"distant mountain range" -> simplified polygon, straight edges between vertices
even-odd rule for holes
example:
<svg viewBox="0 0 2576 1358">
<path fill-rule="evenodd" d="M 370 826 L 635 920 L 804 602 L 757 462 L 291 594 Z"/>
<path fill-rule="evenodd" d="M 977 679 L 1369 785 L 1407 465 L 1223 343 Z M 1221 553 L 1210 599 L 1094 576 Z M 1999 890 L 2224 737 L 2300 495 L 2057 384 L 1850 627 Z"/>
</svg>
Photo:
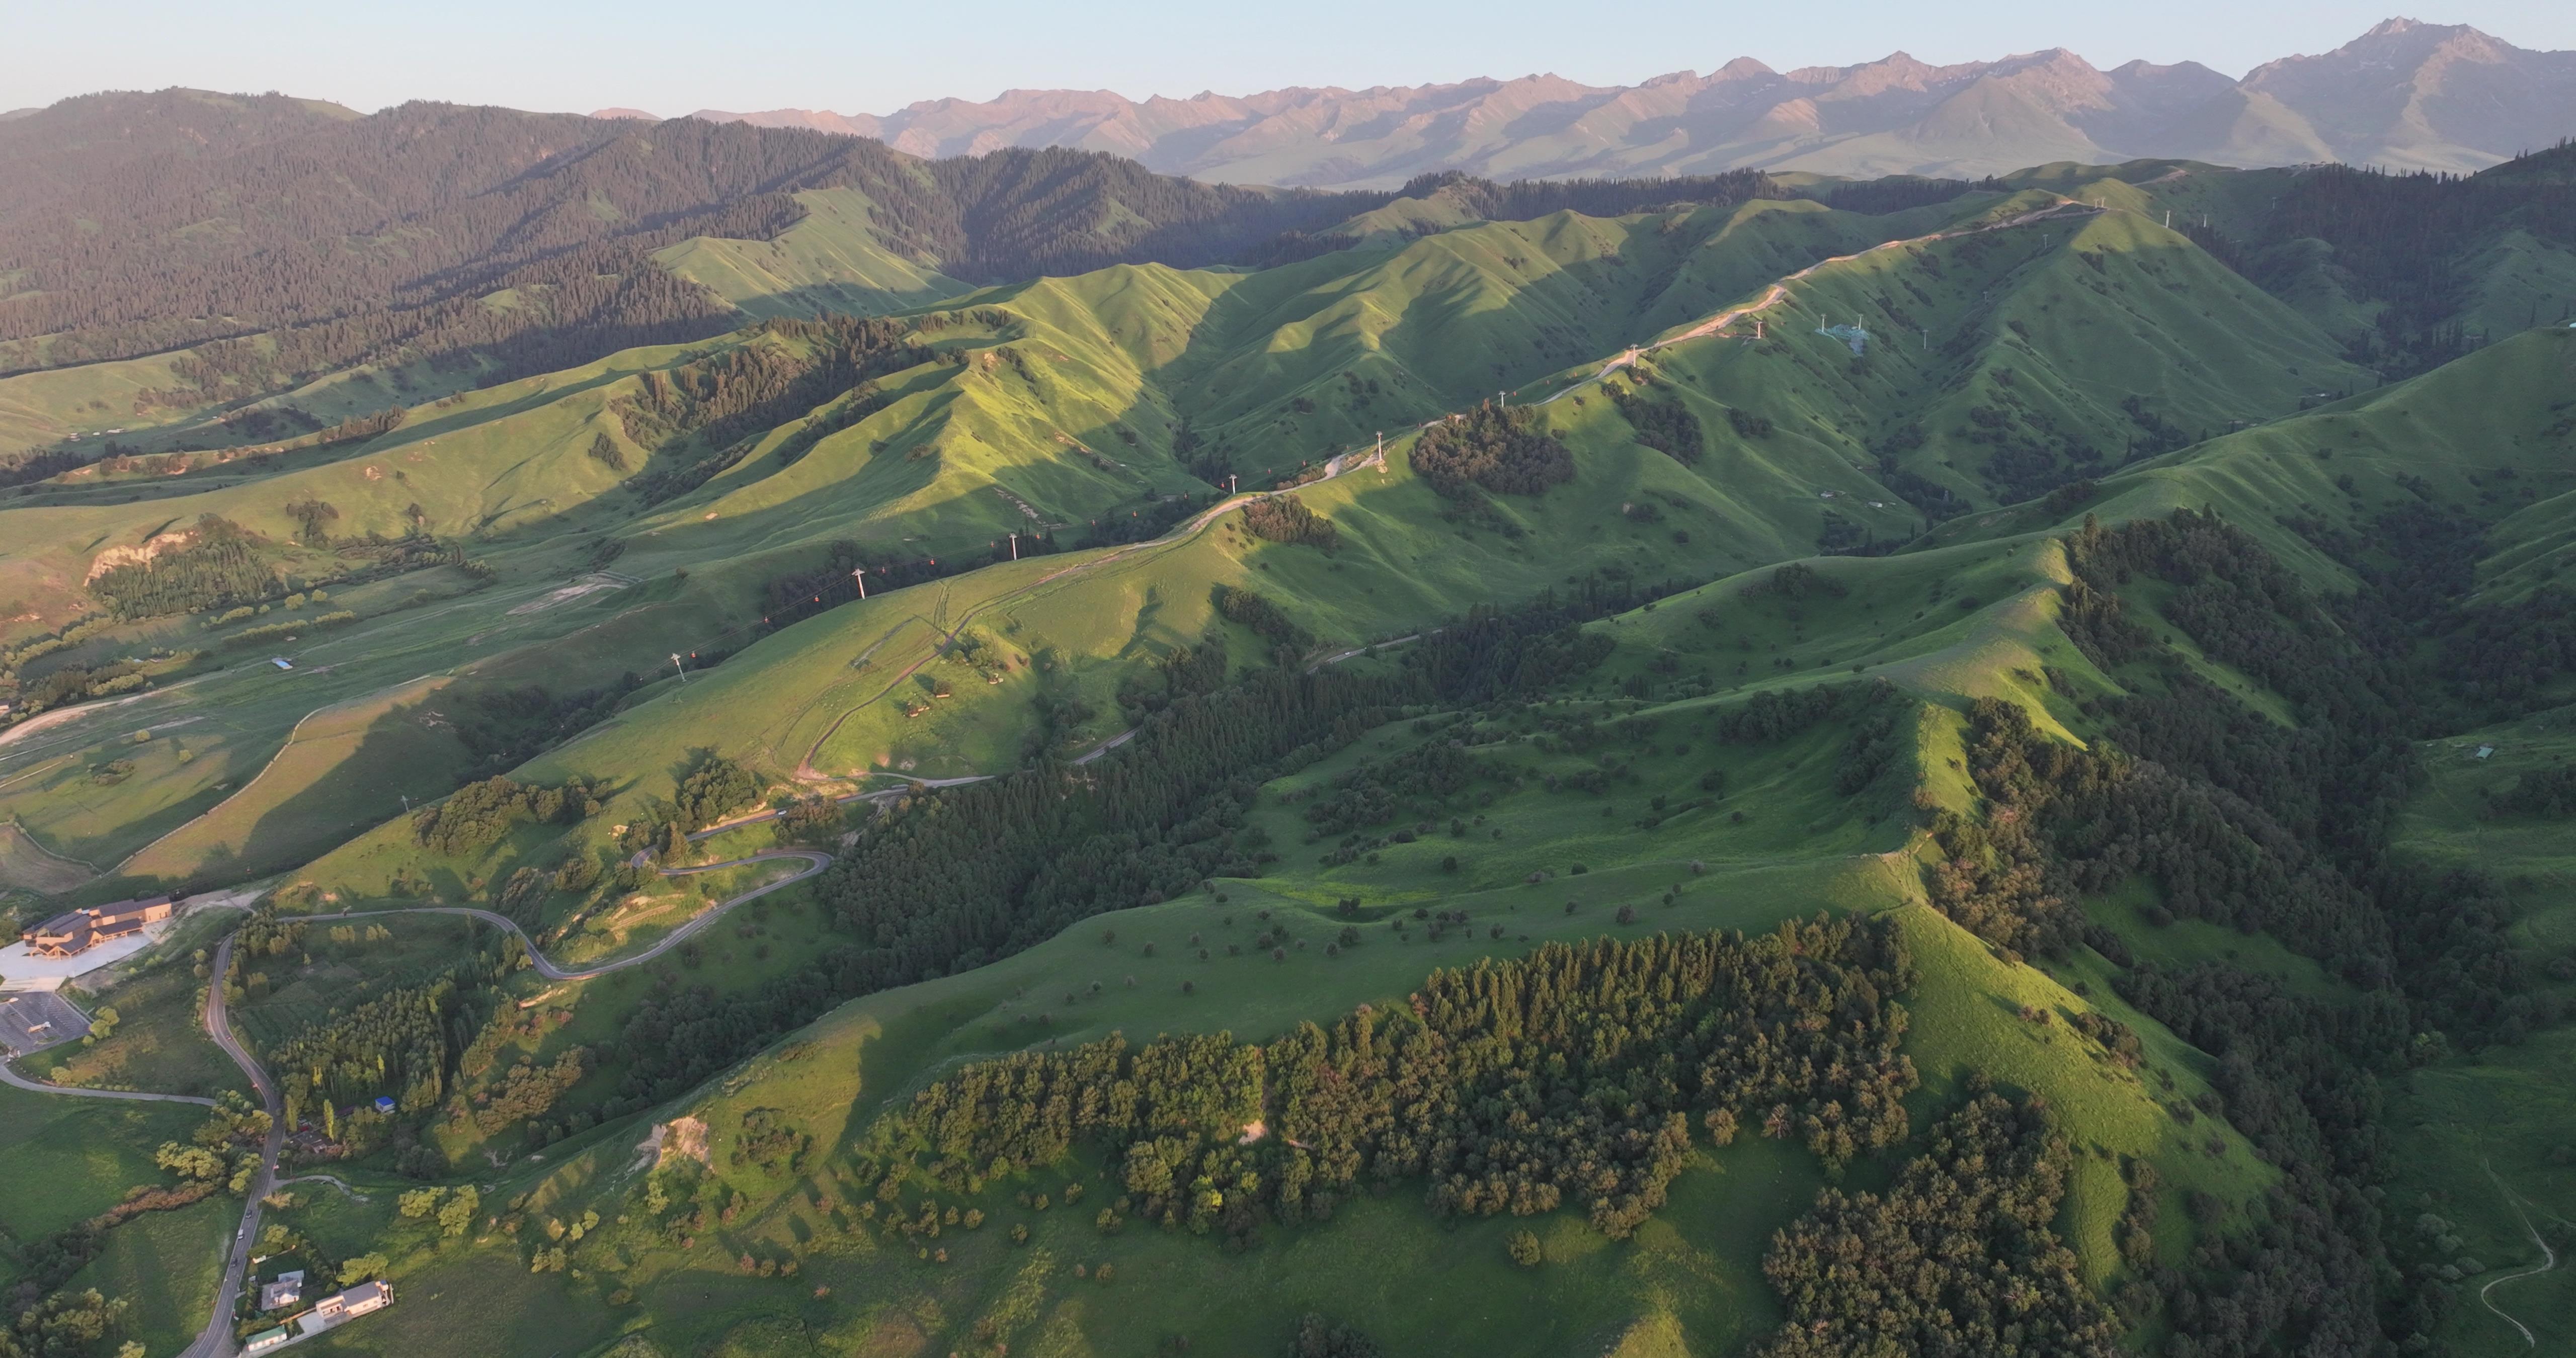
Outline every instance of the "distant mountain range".
<svg viewBox="0 0 2576 1358">
<path fill-rule="evenodd" d="M 1779 71 L 1742 57 L 1706 75 L 1682 71 L 1629 87 L 1593 87 L 1550 75 L 1407 87 L 1287 89 L 1246 96 L 1129 99 L 1108 91 L 1012 90 L 991 101 L 929 100 L 882 117 L 793 109 L 748 113 L 701 109 L 691 117 L 871 136 L 919 157 L 956 157 L 1011 147 L 1065 146 L 1116 153 L 1159 171 L 1212 181 L 1340 188 L 1390 188 L 1424 172 L 1455 169 L 1499 180 L 1709 173 L 1747 167 L 1851 175 L 1986 175 L 2049 162 L 2171 157 L 2242 166 L 2332 162 L 2469 172 L 2576 133 L 2576 52 L 2529 52 L 2469 27 L 2398 18 L 2325 55 L 2287 57 L 2255 68 L 2241 82 L 2202 65 L 2131 62 L 2104 72 L 2066 49 L 1932 67 L 1902 53 L 1861 65 Z M 618 108 L 594 116 L 651 116 Z"/>
</svg>

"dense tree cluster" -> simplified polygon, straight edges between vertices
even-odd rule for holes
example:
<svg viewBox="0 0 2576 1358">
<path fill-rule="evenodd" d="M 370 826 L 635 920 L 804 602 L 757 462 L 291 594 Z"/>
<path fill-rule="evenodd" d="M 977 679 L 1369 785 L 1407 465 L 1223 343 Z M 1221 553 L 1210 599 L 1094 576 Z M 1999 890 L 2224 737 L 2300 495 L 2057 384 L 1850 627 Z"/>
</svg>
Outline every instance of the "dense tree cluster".
<svg viewBox="0 0 2576 1358">
<path fill-rule="evenodd" d="M 1291 1358 L 1383 1358 L 1383 1349 L 1359 1330 L 1316 1313 L 1310 1313 L 1300 1318 L 1291 1351 Z"/>
<path fill-rule="evenodd" d="M 417 841 L 444 855 L 472 854 L 499 840 L 514 825 L 525 819 L 548 823 L 577 820 L 598 809 L 590 789 L 577 781 L 555 788 L 520 784 L 500 775 L 461 787 L 444 801 L 415 811 L 412 820 Z"/>
<path fill-rule="evenodd" d="M 756 802 L 761 786 L 758 776 L 741 763 L 701 750 L 689 772 L 683 776 L 675 792 L 674 807 L 680 822 L 692 832 L 721 820 L 727 814 Z"/>
<path fill-rule="evenodd" d="M 1313 792 L 1314 798 L 1302 813 L 1320 835 L 1330 836 L 1381 824 L 1401 816 L 1411 819 L 1464 789 L 1479 771 L 1477 761 L 1455 742 L 1434 740 L 1387 759 L 1363 762 Z"/>
<path fill-rule="evenodd" d="M 746 341 L 669 370 L 651 369 L 640 374 L 638 391 L 610 404 L 628 440 L 647 449 L 670 450 L 686 440 L 718 450 L 682 465 L 651 470 L 635 483 L 649 503 L 662 501 L 694 489 L 742 458 L 768 432 L 875 378 L 932 360 L 934 353 L 918 342 L 913 324 L 836 315 L 819 320 L 771 318 L 745 332 Z"/>
<path fill-rule="evenodd" d="M 2425 686 L 2386 656 L 2365 647 L 2251 538 L 2210 515 L 2185 512 L 2112 530 L 2088 523 L 2069 543 L 2085 592 L 2073 600 L 2071 634 L 2099 660 L 2117 664 L 2146 654 L 2146 636 L 2110 592 L 2127 578 L 2144 574 L 2176 586 L 2163 611 L 2207 652 L 2289 698 L 2300 725 L 2284 729 L 2178 665 L 2164 665 L 2155 684 L 2107 709 L 2120 745 L 2162 769 L 2143 778 L 2120 779 L 2115 794 L 2076 812 L 2093 826 L 2067 839 L 2077 858 L 2096 862 L 2075 880 L 2092 890 L 2128 871 L 2146 871 L 2167 883 L 2172 909 L 2271 932 L 2318 955 L 2364 987 L 2400 986 L 2424 1008 L 2423 1021 L 2467 1037 L 2529 1027 L 2537 1013 L 2519 955 L 2504 933 L 2510 916 L 2492 883 L 2449 880 L 2389 851 L 2399 808 L 2423 781 L 2407 721 Z M 2373 595 L 2346 605 L 2351 615 L 2395 609 Z"/>
<path fill-rule="evenodd" d="M 1605 381 L 1604 389 L 1635 432 L 1638 443 L 1664 453 L 1687 465 L 1699 462 L 1704 445 L 1704 431 L 1698 419 L 1678 400 L 1657 401 L 1635 392 L 1615 381 Z"/>
<path fill-rule="evenodd" d="M 1501 183 L 1452 170 L 1432 172 L 1415 177 L 1398 190 L 1398 196 L 1421 199 L 1437 195 L 1487 220 L 1531 220 L 1564 210 L 1601 218 L 1683 206 L 1733 206 L 1747 201 L 1797 196 L 1759 170 L 1736 170 L 1710 175 L 1622 180 L 1576 179 L 1527 179 Z"/>
<path fill-rule="evenodd" d="M 542 1066 L 527 1058 L 509 1068 L 498 1082 L 474 1096 L 473 1123 L 486 1134 L 497 1132 L 524 1119 L 534 1119 L 548 1112 L 560 1096 L 580 1081 L 591 1069 L 593 1054 L 588 1047 L 576 1046 L 562 1051 L 553 1062 Z"/>
<path fill-rule="evenodd" d="M 62 665 L 39 678 L 23 682 L 17 689 L 7 724 L 12 724 L 54 708 L 137 689 L 149 681 L 143 664 L 130 660 L 115 660 L 92 666 Z"/>
<path fill-rule="evenodd" d="M 2558 819 L 2576 816 L 2576 765 L 2562 764 L 2548 768 L 2533 770 L 2520 775 L 2504 791 L 2488 794 L 2487 803 L 2490 813 L 2501 816 L 2523 816 Z"/>
<path fill-rule="evenodd" d="M 2294 1338 L 2307 1352 L 2382 1353 L 2395 1341 L 2432 1333 L 2448 1300 L 2429 1279 L 2387 1289 L 2387 1244 L 2372 1189 L 2391 1172 L 2380 1088 L 2371 1071 L 2401 1064 L 2410 1039 L 2405 1005 L 2385 990 L 2348 1005 L 2294 996 L 2276 979 L 2219 963 L 2172 969 L 2138 963 L 2119 982 L 2121 996 L 2218 1060 L 2213 1082 L 2229 1121 L 2283 1170 L 2284 1182 L 2259 1204 L 2249 1231 L 2232 1237 L 2206 1232 L 2184 1267 L 2158 1267 L 2147 1275 L 2163 1297 L 2177 1352 L 2192 1358 L 2234 1358 L 2275 1352 Z"/>
<path fill-rule="evenodd" d="M 1858 684 L 1819 684 L 1796 689 L 1766 689 L 1720 711 L 1709 723 L 1709 734 L 1723 744 L 1774 743 L 1805 732 L 1832 717 L 1868 690 Z"/>
<path fill-rule="evenodd" d="M 452 1054 L 449 1043 L 452 1028 L 464 1020 L 465 1004 L 462 990 L 452 979 L 440 979 L 426 986 L 398 988 L 316 1025 L 262 1055 L 280 1073 L 290 1126 L 301 1114 L 315 1111 L 324 1100 L 341 1106 L 371 1102 L 379 1094 L 392 1094 L 403 1112 L 418 1112 L 436 1106 L 444 1094 Z"/>
<path fill-rule="evenodd" d="M 94 1287 L 76 1291 L 66 1290 L 52 1293 L 18 1311 L 10 1328 L 0 1331 L 0 1358 L 121 1358 L 142 1353 L 139 1344 L 123 1343 L 130 1307 L 124 1298 L 109 1299 Z"/>
<path fill-rule="evenodd" d="M 1309 649 L 1314 643 L 1313 635 L 1292 619 L 1269 598 L 1255 591 L 1221 583 L 1215 587 L 1214 600 L 1218 613 L 1227 620 L 1246 627 L 1273 645 L 1274 649 L 1286 652 L 1283 663 L 1292 662 L 1297 654 Z"/>
<path fill-rule="evenodd" d="M 1906 1022 L 1893 998 L 1911 979 L 1891 925 L 1861 919 L 1819 920 L 1755 938 L 1727 933 L 1546 946 L 1526 958 L 1434 973 L 1402 1007 L 1360 1009 L 1327 1029 L 1310 1023 L 1265 1047 L 1238 1043 L 1225 1035 L 1167 1038 L 1133 1049 L 1118 1037 L 1069 1051 L 1032 1051 L 971 1067 L 932 1086 L 871 1129 L 864 1179 L 924 1176 L 952 1188 L 1058 1162 L 1081 1142 L 1116 1162 L 1135 1212 L 1167 1226 L 1248 1234 L 1265 1214 L 1289 1221 L 1331 1214 L 1333 1199 L 1362 1185 L 1424 1178 L 1436 1213 L 1533 1215 L 1573 1204 L 1602 1232 L 1624 1238 L 1662 1204 L 1667 1186 L 1690 1157 L 1694 1124 L 1719 1145 L 1748 1124 L 1773 1137 L 1797 1137 L 1832 1165 L 1903 1139 L 1913 1067 L 1896 1049 Z"/>
<path fill-rule="evenodd" d="M 255 532 L 219 515 L 205 514 L 168 546 L 141 560 L 119 562 L 97 573 L 86 586 L 120 622 L 214 609 L 246 609 L 318 586 L 361 582 L 440 565 L 480 566 L 467 561 L 461 548 L 443 544 L 416 530 L 393 540 L 374 533 L 332 540 L 326 526 L 339 512 L 325 502 L 307 497 L 280 507 L 301 524 L 301 535 L 307 546 L 332 548 L 322 566 L 299 565 L 306 574 L 289 573 L 286 553 Z"/>
<path fill-rule="evenodd" d="M 1945 1353 L 2061 1358 L 2109 1358 L 2123 1351 L 2115 1317 L 2084 1283 L 2076 1255 L 2051 1230 L 2065 1195 L 2072 1154 L 2041 1105 L 1983 1092 L 1932 1127 L 1922 1153 L 1906 1163 L 1883 1193 L 1823 1190 L 1812 1213 L 1776 1234 L 1763 1272 L 1785 1300 L 1788 1316 L 1779 1334 L 1756 1350 L 1764 1358 L 1893 1358 L 1897 1355 Z"/>
<path fill-rule="evenodd" d="M 1330 519 L 1316 514 L 1294 493 L 1279 493 L 1248 502 L 1241 511 L 1246 528 L 1256 536 L 1274 542 L 1315 545 L 1329 552 L 1339 545 L 1338 531 Z"/>
<path fill-rule="evenodd" d="M 1540 428 L 1538 415 L 1526 407 L 1499 407 L 1488 402 L 1465 414 L 1453 416 L 1420 433 L 1411 452 L 1412 467 L 1436 492 L 1454 499 L 1474 496 L 1478 487 L 1497 494 L 1534 495 L 1574 477 L 1573 457 L 1563 444 Z"/>
<path fill-rule="evenodd" d="M 229 519 L 210 513 L 201 515 L 178 548 L 159 551 L 143 561 L 115 565 L 89 579 L 88 586 L 121 621 L 256 603 L 279 591 L 279 573 L 260 549 L 258 537 Z"/>
<path fill-rule="evenodd" d="M 2427 172 L 2396 173 L 2339 165 L 2314 167 L 2291 178 L 2243 240 L 2192 224 L 2192 239 L 2260 286 L 2279 292 L 2312 285 L 2317 241 L 2329 246 L 2331 265 L 2344 288 L 2382 304 L 2374 334 L 2354 357 L 2404 375 L 2446 362 L 2487 337 L 2462 334 L 2457 314 L 2474 298 L 2472 263 L 2514 231 L 2560 246 L 2576 241 L 2576 179 L 2565 168 L 2576 156 L 2563 144 L 2466 176 Z M 2533 310 L 2528 323 L 2563 319 Z"/>
<path fill-rule="evenodd" d="M 1872 215 L 1883 215 L 1923 206 L 1950 202 L 1970 192 L 2009 192 L 2011 187 L 1993 176 L 1977 181 L 1904 175 L 1833 185 L 1825 191 L 1824 201 L 1836 209 Z"/>
</svg>

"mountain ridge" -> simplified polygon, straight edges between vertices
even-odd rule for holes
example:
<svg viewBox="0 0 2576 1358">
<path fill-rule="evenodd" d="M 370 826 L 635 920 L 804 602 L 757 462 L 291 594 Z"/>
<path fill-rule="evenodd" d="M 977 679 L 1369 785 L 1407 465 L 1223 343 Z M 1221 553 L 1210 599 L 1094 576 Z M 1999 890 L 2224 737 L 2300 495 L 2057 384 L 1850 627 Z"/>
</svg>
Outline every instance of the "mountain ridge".
<svg viewBox="0 0 2576 1358">
<path fill-rule="evenodd" d="M 1131 98 L 1106 90 L 1006 90 L 992 100 L 928 99 L 884 115 L 789 108 L 747 112 L 700 108 L 686 117 L 874 137 L 911 154 L 937 159 L 1016 146 L 1069 146 L 1132 157 L 1160 172 L 1225 182 L 1324 188 L 1389 188 L 1423 172 L 1456 169 L 1500 179 L 1700 174 L 1740 167 L 1851 175 L 1984 175 L 2058 159 L 2098 162 L 2169 156 L 2244 167 L 2335 160 L 2406 170 L 2475 171 L 2576 130 L 2576 53 L 2524 50 L 2471 27 L 2391 18 L 2331 52 L 2280 57 L 2235 80 L 2201 63 L 2132 61 L 2104 70 L 2062 47 L 1939 66 L 1899 51 L 1873 62 L 1780 70 L 1742 56 L 1706 73 L 1677 70 L 1630 85 L 1591 86 L 1550 73 L 1407 86 L 1289 87 L 1250 94 Z"/>
</svg>

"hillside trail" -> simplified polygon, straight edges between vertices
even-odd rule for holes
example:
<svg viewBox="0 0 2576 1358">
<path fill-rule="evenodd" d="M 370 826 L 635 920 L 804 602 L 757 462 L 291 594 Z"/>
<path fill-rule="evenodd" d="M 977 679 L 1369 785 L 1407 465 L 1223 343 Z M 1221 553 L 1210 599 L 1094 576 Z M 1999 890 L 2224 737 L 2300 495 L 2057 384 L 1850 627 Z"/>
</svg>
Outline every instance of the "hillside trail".
<svg viewBox="0 0 2576 1358">
<path fill-rule="evenodd" d="M 660 869 L 664 877 L 694 875 L 767 861 L 800 860 L 809 864 L 804 870 L 743 892 L 696 914 L 642 953 L 579 969 L 568 969 L 549 959 L 519 924 L 495 912 L 467 906 L 417 906 L 296 916 L 300 920 L 372 919 L 389 914 L 437 914 L 470 918 L 494 926 L 514 936 L 525 949 L 533 969 L 549 981 L 587 980 L 652 961 L 713 925 L 735 907 L 817 875 L 834 863 L 833 855 L 817 850 L 777 849 L 705 865 Z"/>
<path fill-rule="evenodd" d="M 316 1173 L 276 1180 L 276 1187 L 282 1188 L 293 1184 L 318 1182 L 331 1185 L 356 1202 L 365 1203 L 371 1200 L 368 1194 L 360 1191 L 343 1179 L 330 1174 Z"/>
<path fill-rule="evenodd" d="M 1641 355 L 1713 334 L 1738 321 L 1773 309 L 1788 298 L 1789 286 L 1826 268 L 1892 249 L 1902 249 L 2002 230 L 2017 228 L 2067 215 L 2095 215 L 2108 210 L 2061 197 L 2051 205 L 1981 225 L 1885 241 L 1862 250 L 1818 260 L 1770 284 L 1760 299 L 1718 312 L 1673 335 L 1628 349 L 1588 377 L 1533 404 L 1548 405 L 1633 364 Z"/>
<path fill-rule="evenodd" d="M 1231 495 L 1155 538 L 1117 548 L 1062 567 L 968 609 L 953 627 L 943 628 L 946 595 L 941 596 L 940 620 L 922 618 L 939 637 L 877 691 L 842 712 L 809 746 L 791 775 L 799 782 L 822 782 L 831 778 L 813 766 L 814 757 L 850 718 L 884 700 L 928 663 L 947 651 L 978 616 L 1029 600 L 1038 590 L 1067 578 L 1106 567 L 1139 552 L 1155 552 L 1190 540 L 1226 513 L 1246 505 L 1373 466 L 1384 472 L 1387 454 L 1382 441 L 1370 450 L 1339 453 L 1329 457 L 1319 475 L 1297 486 Z M 2107 210 L 2062 197 L 2048 206 L 1978 225 L 1885 241 L 1862 250 L 1818 260 L 1770 284 L 1757 300 L 1727 307 L 1676 333 L 1626 350 L 1594 372 L 1529 405 L 1546 406 L 1603 381 L 1644 354 L 1715 334 L 1736 321 L 1776 308 L 1788 298 L 1790 286 L 1825 268 L 1889 250 L 2023 227 L 2067 215 L 2096 215 Z M 1432 428 L 1456 415 L 1442 414 L 1413 426 L 1415 433 Z M 842 797 L 843 802 L 887 794 L 873 793 Z M 1105 746 L 1075 762 L 1088 762 L 1105 752 Z M 982 775 L 947 782 L 973 782 L 993 775 Z"/>
<path fill-rule="evenodd" d="M 2478 1295 L 2482 1305 L 2516 1329 L 2530 1347 L 2537 1348 L 2536 1336 L 2529 1327 L 2494 1303 L 2490 1294 L 2497 1286 L 2549 1272 L 2558 1267 L 2559 1261 L 2555 1251 L 2531 1223 L 2523 1199 L 2506 1186 L 2489 1163 L 2482 1162 L 2482 1167 L 2515 1212 L 2529 1239 L 2542 1251 L 2543 1261 L 2539 1265 L 2492 1279 L 2480 1288 Z"/>
</svg>

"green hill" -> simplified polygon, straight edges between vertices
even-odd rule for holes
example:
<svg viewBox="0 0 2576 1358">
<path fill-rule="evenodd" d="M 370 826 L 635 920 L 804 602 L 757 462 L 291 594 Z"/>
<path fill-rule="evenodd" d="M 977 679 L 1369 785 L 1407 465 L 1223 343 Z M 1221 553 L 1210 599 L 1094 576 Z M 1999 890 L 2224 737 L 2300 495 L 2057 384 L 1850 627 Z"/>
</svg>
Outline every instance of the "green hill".
<svg viewBox="0 0 2576 1358">
<path fill-rule="evenodd" d="M 263 1251 L 392 1278 L 402 1300 L 315 1343 L 349 1352 L 1267 1352 L 1344 1327 L 1387 1351 L 1755 1355 L 1996 1347 L 2020 1333 L 2045 1352 L 2465 1351 L 2511 1346 L 2478 1290 L 2538 1262 L 2561 1196 L 2549 1060 L 2576 1008 L 2554 892 L 2576 332 L 2541 328 L 2380 386 L 2296 289 L 2259 285 L 2163 212 L 2252 211 L 2238 184 L 2187 165 L 2048 166 L 1992 183 L 1517 219 L 1504 191 L 1457 181 L 1424 188 L 1272 268 L 1131 263 L 970 288 L 943 261 L 883 248 L 898 204 L 831 184 L 775 241 L 699 236 L 661 260 L 760 322 L 457 391 L 379 417 L 71 467 L 16 489 L 0 551 L 12 723 L 0 736 L 18 914 L 63 900 L 261 882 L 221 976 L 172 950 L 138 983 L 134 1027 L 63 1070 L 143 1051 L 200 979 L 231 998 L 300 1113 L 324 1106 L 335 1175 L 272 1212 Z M 127 1293 L 195 1217 L 119 1228 L 86 1267 Z M 712 904 L 774 879 L 780 845 L 831 854 L 831 866 L 674 938 Z M 2566 1309 L 2540 1275 L 2486 1296 L 2545 1345 Z M 406 908 L 487 910 L 587 979 L 553 980 L 487 926 Z M 1062 204 L 1064 184 L 975 182 L 975 192 Z M 187 1318 L 157 1305 L 136 1324 L 176 1336 Z"/>
<path fill-rule="evenodd" d="M 729 654 L 780 609 L 846 600 L 849 568 L 870 565 L 880 588 L 1011 552 L 1006 533 L 1038 534 L 1030 550 L 1150 534 L 1212 498 L 1203 478 L 1236 473 L 1261 486 L 1390 432 L 1399 446 L 1384 491 L 1317 489 L 1358 551 L 1291 590 L 1301 626 L 1344 645 L 1414 630 L 1479 600 L 1514 599 L 1607 565 L 1650 579 L 1736 568 L 1909 533 L 1917 513 L 1899 490 L 1942 510 L 2097 464 L 2112 438 L 2294 406 L 2304 377 L 2254 380 L 2282 356 L 2339 375 L 2310 334 L 2267 298 L 2215 274 L 2183 242 L 2121 216 L 2028 224 L 1864 254 L 1889 232 L 1972 231 L 2039 202 L 1980 202 L 1875 218 L 1803 202 L 1470 226 L 1397 247 L 1345 251 L 1258 273 L 1135 266 L 975 293 L 870 340 L 787 323 L 460 394 L 413 411 L 393 430 L 251 458 L 170 454 L 57 476 L 9 511 L 25 532 L 0 575 L 21 602 L 20 637 L 57 635 L 95 615 L 94 576 L 145 551 L 183 550 L 209 513 L 247 530 L 267 585 L 211 586 L 205 613 L 125 622 L 31 660 L 21 682 L 136 660 L 151 688 L 112 717 L 121 737 L 194 713 L 142 775 L 101 786 L 101 730 L 80 759 L 58 738 L 6 752 L 30 833 L 65 855 L 157 875 L 300 861 L 364 823 L 520 750 L 457 748 L 447 734 L 483 693 L 535 683 L 561 701 L 607 702 L 679 654 Z M 1405 477 L 1404 429 L 1508 386 L 1524 401 L 1589 375 L 1624 346 L 1765 295 L 1765 279 L 1805 270 L 1785 285 L 1770 341 L 1686 340 L 1618 379 L 1630 414 L 1586 389 L 1546 407 L 1545 427 L 1583 459 L 1572 507 L 1460 509 Z M 1112 576 L 1167 557 L 1192 584 L 1056 613 L 1081 629 L 1019 644 L 1072 657 L 1066 679 L 1096 714 L 1135 668 L 1208 625 L 1207 588 L 1254 568 L 1205 536 L 1122 563 Z M 1014 717 L 953 745 L 919 724 L 847 726 L 834 769 L 878 767 L 891 742 L 939 746 L 942 768 L 976 774 L 1013 761 L 1033 691 L 1010 690 Z M 948 633 L 985 602 L 1061 565 L 1050 563 L 888 596 L 884 606 Z M 2266 341 L 2270 357 L 2222 364 L 2158 333 L 2189 328 L 2157 306 L 2172 268 L 2208 285 L 2211 343 Z M 1805 316 L 1944 322 L 1940 350 L 1884 344 L 1859 361 Z M 356 615 L 308 638 L 286 612 L 210 630 L 204 618 L 316 585 Z M 840 712 L 829 693 L 881 690 L 842 658 L 764 712 Z M 2112 404 L 2116 372 L 2169 363 L 2172 412 Z M 366 731 L 406 752 L 343 788 L 330 772 L 365 746 Z M 779 734 L 772 774 L 798 771 L 820 737 Z M 892 624 L 853 620 L 866 648 Z M 1101 716 L 1065 733 L 1114 734 Z M 456 680 L 447 708 L 423 698 Z"/>
</svg>

